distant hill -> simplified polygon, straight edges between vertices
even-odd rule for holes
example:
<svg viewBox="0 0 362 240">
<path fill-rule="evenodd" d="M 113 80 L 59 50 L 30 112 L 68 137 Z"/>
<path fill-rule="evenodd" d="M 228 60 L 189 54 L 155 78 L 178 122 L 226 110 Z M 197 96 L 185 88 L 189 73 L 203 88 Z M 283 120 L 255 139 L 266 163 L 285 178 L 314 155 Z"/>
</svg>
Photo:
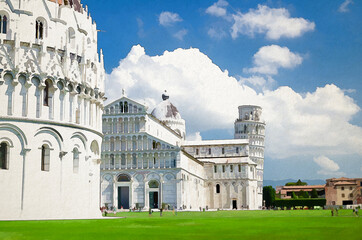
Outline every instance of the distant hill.
<svg viewBox="0 0 362 240">
<path fill-rule="evenodd" d="M 282 180 L 264 180 L 263 183 L 264 186 L 273 186 L 271 187 L 276 188 L 276 186 L 282 186 L 286 184 L 288 182 L 296 182 L 299 180 L 297 179 L 286 179 Z M 326 181 L 322 179 L 318 179 L 312 180 L 301 179 L 302 182 L 307 182 L 309 186 L 310 185 L 316 185 L 325 184 L 326 182 Z"/>
</svg>

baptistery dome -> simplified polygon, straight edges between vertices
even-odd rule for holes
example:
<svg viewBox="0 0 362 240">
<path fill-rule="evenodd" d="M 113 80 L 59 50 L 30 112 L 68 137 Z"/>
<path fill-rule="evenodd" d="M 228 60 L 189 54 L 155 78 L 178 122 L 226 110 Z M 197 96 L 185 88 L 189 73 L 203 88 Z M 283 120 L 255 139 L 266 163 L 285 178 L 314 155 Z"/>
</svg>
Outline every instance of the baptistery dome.
<svg viewBox="0 0 362 240">
<path fill-rule="evenodd" d="M 102 51 L 98 52 L 97 37 L 98 32 L 97 27 L 87 8 L 82 5 L 79 0 L 0 0 L 0 101 L 2 105 L 0 109 L 0 204 L 7 207 L 0 211 L 0 220 L 16 219 L 97 218 L 101 216 L 99 209 L 100 151 L 102 140 L 102 114 L 103 110 L 105 74 Z"/>
<path fill-rule="evenodd" d="M 153 110 L 151 114 L 156 118 L 162 122 L 176 132 L 184 139 L 186 134 L 185 133 L 185 120 L 182 119 L 180 114 L 177 108 L 170 102 L 169 97 L 169 96 L 166 91 L 162 94 L 162 97 L 163 101 L 158 104 Z"/>
</svg>

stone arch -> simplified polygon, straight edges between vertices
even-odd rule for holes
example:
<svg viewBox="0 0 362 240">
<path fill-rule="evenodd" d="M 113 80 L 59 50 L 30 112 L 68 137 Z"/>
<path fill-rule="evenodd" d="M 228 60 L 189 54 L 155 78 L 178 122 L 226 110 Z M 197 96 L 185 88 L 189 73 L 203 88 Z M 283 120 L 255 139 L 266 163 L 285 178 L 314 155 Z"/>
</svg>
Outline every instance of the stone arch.
<svg viewBox="0 0 362 240">
<path fill-rule="evenodd" d="M 13 133 L 19 140 L 21 144 L 21 148 L 22 150 L 26 149 L 28 144 L 26 136 L 22 130 L 16 126 L 12 124 L 5 123 L 1 123 L 3 124 L 0 124 L 0 131 L 8 131 Z"/>
<path fill-rule="evenodd" d="M 58 144 L 60 152 L 61 151 L 63 151 L 64 147 L 64 140 L 62 136 L 58 131 L 53 128 L 47 127 L 43 127 L 39 129 L 38 129 L 34 137 L 41 134 L 48 134 L 54 137 L 56 140 Z"/>
<path fill-rule="evenodd" d="M 153 172 L 151 172 L 146 175 L 146 179 L 149 181 L 154 180 L 158 180 L 159 182 L 160 178 L 160 177 L 158 173 L 151 171 Z"/>
<path fill-rule="evenodd" d="M 88 140 L 84 134 L 80 132 L 75 132 L 74 134 L 73 132 L 71 139 L 76 138 L 77 138 L 82 142 L 83 146 L 86 151 L 88 150 L 87 145 Z"/>
<path fill-rule="evenodd" d="M 172 180 L 176 179 L 176 177 L 173 173 L 169 172 L 164 174 L 164 178 L 168 180 Z"/>
<path fill-rule="evenodd" d="M 119 173 L 116 177 L 116 181 L 119 182 L 129 182 L 133 179 L 132 178 L 129 174 L 123 172 Z"/>
</svg>

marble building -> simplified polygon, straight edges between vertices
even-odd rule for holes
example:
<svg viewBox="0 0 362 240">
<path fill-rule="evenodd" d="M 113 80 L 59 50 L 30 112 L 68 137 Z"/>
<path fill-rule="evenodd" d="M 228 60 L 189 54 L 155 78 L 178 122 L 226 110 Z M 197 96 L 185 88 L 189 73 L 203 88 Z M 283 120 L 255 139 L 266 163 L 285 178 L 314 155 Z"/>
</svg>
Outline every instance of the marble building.
<svg viewBox="0 0 362 240">
<path fill-rule="evenodd" d="M 0 111 L 0 201 L 1 207 L 0 219 L 41 219 L 64 218 L 87 218 L 100 217 L 100 184 L 100 150 L 102 139 L 102 121 L 105 71 L 103 65 L 103 56 L 97 52 L 97 28 L 86 7 L 82 6 L 79 0 L 7 0 L 0 2 L 0 100 L 2 104 Z"/>
<path fill-rule="evenodd" d="M 170 101 L 169 97 L 165 92 L 162 96 L 162 100 L 149 114 L 146 106 L 127 97 L 123 94 L 121 98 L 105 106 L 105 111 L 103 115 L 103 129 L 104 137 L 102 147 L 101 180 L 101 201 L 103 206 L 113 206 L 118 209 L 141 208 L 145 210 L 151 208 L 158 208 L 166 204 L 172 208 L 192 210 L 200 210 L 200 208 L 219 209 L 260 209 L 262 205 L 260 199 L 260 182 L 262 185 L 262 174 L 259 155 L 254 152 L 254 135 L 250 140 L 248 137 L 236 139 L 222 140 L 192 141 L 186 141 L 185 121 L 177 109 Z M 239 117 L 241 121 L 248 121 L 248 125 L 260 120 L 261 114 L 261 108 L 255 107 L 258 111 L 258 119 L 252 117 L 247 120 Z M 260 134 L 266 125 L 260 121 Z M 249 106 L 242 106 L 238 109 L 247 109 L 250 115 Z"/>
</svg>

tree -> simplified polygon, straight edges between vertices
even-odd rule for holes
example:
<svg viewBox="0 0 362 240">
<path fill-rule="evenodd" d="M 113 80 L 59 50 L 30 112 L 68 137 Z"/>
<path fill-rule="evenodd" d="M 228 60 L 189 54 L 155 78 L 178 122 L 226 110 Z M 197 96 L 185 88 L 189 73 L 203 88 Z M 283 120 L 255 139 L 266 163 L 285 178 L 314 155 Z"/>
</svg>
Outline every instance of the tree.
<svg viewBox="0 0 362 240">
<path fill-rule="evenodd" d="M 284 185 L 287 186 L 304 186 L 308 184 L 306 182 L 302 182 L 299 178 L 297 182 L 289 182 Z"/>
<path fill-rule="evenodd" d="M 265 206 L 268 207 L 274 206 L 275 197 L 276 193 L 275 189 L 271 186 L 264 186 L 263 189 L 263 201 L 265 201 Z"/>
<path fill-rule="evenodd" d="M 297 197 L 294 191 L 292 193 L 292 199 L 297 199 Z"/>
<path fill-rule="evenodd" d="M 306 192 L 302 190 L 300 190 L 298 194 L 298 197 L 301 198 L 309 198 L 309 196 L 308 192 Z"/>
<path fill-rule="evenodd" d="M 311 198 L 318 198 L 318 194 L 316 190 L 317 189 L 312 189 L 311 196 Z"/>
</svg>

